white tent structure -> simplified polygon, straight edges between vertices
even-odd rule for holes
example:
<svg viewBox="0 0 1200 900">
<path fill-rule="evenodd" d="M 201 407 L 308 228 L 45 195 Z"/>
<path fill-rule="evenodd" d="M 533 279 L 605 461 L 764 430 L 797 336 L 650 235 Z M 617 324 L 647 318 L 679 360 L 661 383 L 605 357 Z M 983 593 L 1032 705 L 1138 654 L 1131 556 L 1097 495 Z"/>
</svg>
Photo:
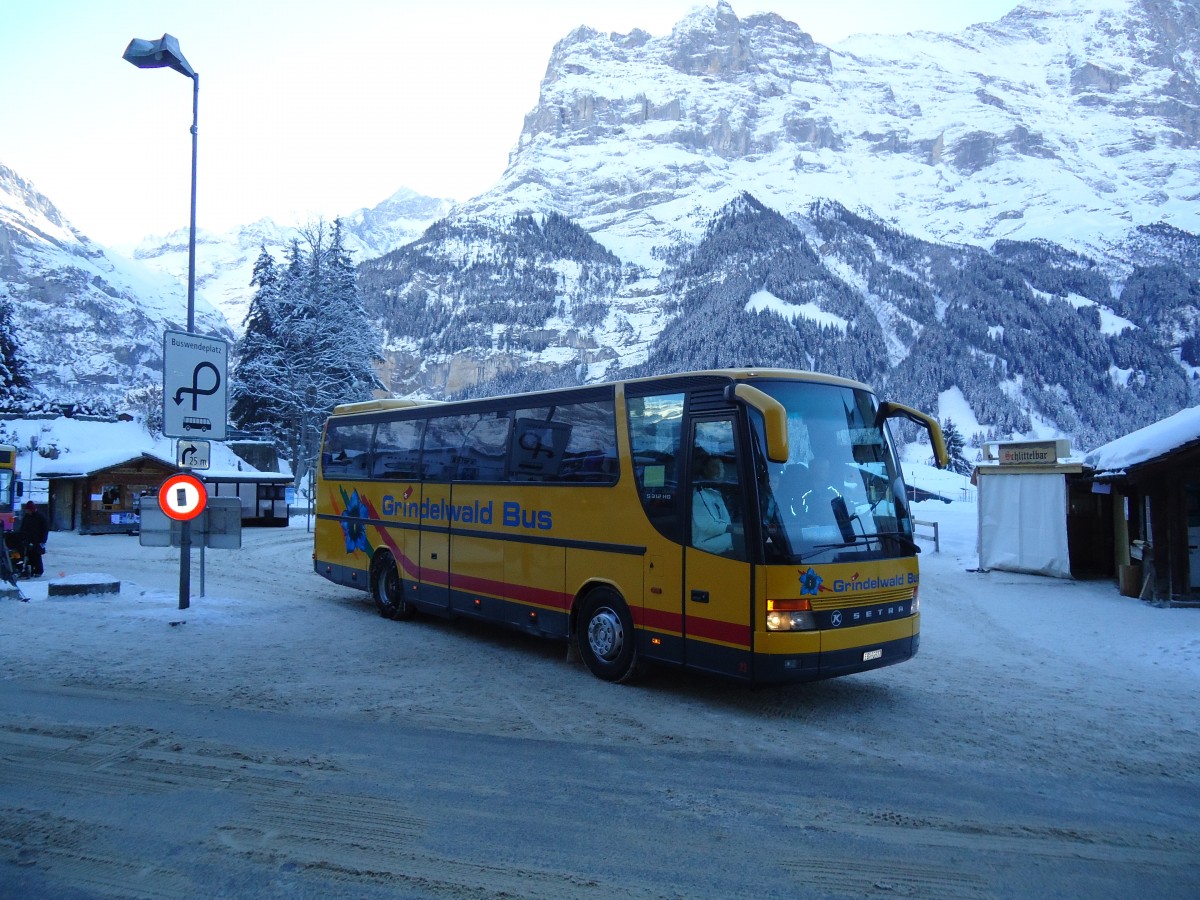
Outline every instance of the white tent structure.
<svg viewBox="0 0 1200 900">
<path fill-rule="evenodd" d="M 1067 476 L 1082 472 L 1081 463 L 1062 460 L 1070 453 L 1065 441 L 993 443 L 984 447 L 988 462 L 976 468 L 979 569 L 984 570 L 999 569 L 1066 578 L 1071 577 L 1068 537 L 1068 499 Z"/>
</svg>

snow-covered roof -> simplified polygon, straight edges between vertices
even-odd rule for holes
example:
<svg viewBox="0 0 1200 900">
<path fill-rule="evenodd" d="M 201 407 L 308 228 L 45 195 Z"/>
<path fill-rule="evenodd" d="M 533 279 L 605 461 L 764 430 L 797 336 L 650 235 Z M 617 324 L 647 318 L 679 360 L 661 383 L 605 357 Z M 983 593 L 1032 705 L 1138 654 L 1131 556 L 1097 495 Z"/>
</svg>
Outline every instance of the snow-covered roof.
<svg viewBox="0 0 1200 900">
<path fill-rule="evenodd" d="M 1200 407 L 1192 407 L 1105 444 L 1087 454 L 1085 464 L 1095 469 L 1099 473 L 1123 471 L 1133 466 L 1151 461 L 1189 444 L 1200 442 Z"/>
<path fill-rule="evenodd" d="M 148 458 L 169 467 L 176 468 L 175 463 L 156 454 L 144 451 L 131 453 L 128 449 L 113 448 L 109 447 L 91 451 L 68 453 L 54 460 L 47 461 L 46 467 L 36 470 L 36 476 L 40 478 L 82 477 L 125 463 L 143 458 Z"/>
<path fill-rule="evenodd" d="M 37 478 L 82 478 L 109 468 L 145 458 L 158 462 L 172 469 L 182 468 L 173 460 L 151 451 L 133 451 L 125 448 L 108 447 L 89 451 L 67 453 L 54 460 L 49 460 L 35 472 Z M 223 445 L 213 444 L 213 463 L 209 469 L 193 471 L 202 480 L 245 481 L 291 481 L 291 476 L 285 473 L 261 472 L 249 463 L 241 460 Z"/>
</svg>

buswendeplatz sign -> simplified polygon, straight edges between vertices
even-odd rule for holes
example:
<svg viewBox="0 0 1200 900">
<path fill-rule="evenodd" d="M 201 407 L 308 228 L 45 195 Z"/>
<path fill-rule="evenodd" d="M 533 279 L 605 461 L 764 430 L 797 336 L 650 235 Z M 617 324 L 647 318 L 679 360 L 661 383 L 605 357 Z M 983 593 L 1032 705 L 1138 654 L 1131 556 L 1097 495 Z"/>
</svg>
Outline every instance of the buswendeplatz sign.
<svg viewBox="0 0 1200 900">
<path fill-rule="evenodd" d="M 207 501 L 207 492 L 202 482 L 194 476 L 184 473 L 175 475 L 167 479 L 160 488 L 158 494 L 159 506 L 168 517 L 180 521 L 195 519 L 205 508 Z"/>
<path fill-rule="evenodd" d="M 163 390 L 164 434 L 169 437 L 225 440 L 227 428 L 228 343 L 222 339 L 176 331 L 165 331 L 163 348 L 164 374 Z"/>
</svg>

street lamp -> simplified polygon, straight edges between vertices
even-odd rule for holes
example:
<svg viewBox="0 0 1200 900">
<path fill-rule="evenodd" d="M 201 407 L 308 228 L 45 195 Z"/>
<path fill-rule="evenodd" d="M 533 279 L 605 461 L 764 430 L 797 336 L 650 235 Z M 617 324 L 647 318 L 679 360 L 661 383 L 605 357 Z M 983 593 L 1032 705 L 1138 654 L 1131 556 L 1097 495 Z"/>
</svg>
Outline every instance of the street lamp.
<svg viewBox="0 0 1200 900">
<path fill-rule="evenodd" d="M 196 229 L 197 126 L 199 78 L 182 53 L 176 38 L 166 33 L 158 40 L 154 41 L 138 39 L 131 40 L 122 57 L 139 68 L 170 68 L 192 79 L 194 84 L 193 99 L 191 186 L 187 310 L 187 332 L 194 332 L 195 259 Z"/>
<path fill-rule="evenodd" d="M 196 217 L 197 132 L 199 78 L 180 50 L 177 39 L 166 33 L 158 41 L 132 39 L 122 57 L 139 68 L 170 68 L 192 79 L 194 84 L 193 96 L 191 187 L 187 306 L 187 333 L 194 333 Z M 184 520 L 180 528 L 180 546 L 179 609 L 188 609 L 190 604 L 190 576 L 191 520 Z"/>
</svg>

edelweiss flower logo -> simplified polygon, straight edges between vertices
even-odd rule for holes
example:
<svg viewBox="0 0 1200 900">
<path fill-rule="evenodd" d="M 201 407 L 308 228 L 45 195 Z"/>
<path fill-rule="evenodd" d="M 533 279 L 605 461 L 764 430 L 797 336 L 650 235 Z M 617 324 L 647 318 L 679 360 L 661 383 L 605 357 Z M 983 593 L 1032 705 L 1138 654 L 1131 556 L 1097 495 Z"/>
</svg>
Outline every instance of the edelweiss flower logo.
<svg viewBox="0 0 1200 900">
<path fill-rule="evenodd" d="M 363 520 L 369 516 L 368 508 L 355 490 L 348 498 L 343 491 L 343 498 L 345 506 L 340 518 L 340 523 L 344 536 L 346 552 L 352 554 L 360 550 L 370 553 L 371 549 L 367 539 L 366 527 Z"/>
<path fill-rule="evenodd" d="M 823 580 L 821 576 L 817 574 L 813 568 L 809 567 L 807 571 L 800 572 L 800 585 L 802 594 L 810 594 L 814 595 L 818 594 Z"/>
</svg>

